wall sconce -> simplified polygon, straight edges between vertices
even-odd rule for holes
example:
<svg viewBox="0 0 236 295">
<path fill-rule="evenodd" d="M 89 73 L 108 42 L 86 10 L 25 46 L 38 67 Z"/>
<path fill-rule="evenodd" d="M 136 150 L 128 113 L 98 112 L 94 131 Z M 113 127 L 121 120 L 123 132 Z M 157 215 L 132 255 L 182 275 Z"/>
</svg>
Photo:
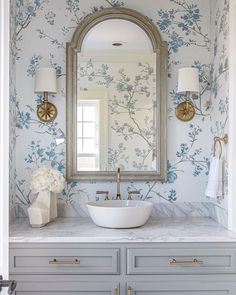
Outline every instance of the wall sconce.
<svg viewBox="0 0 236 295">
<path fill-rule="evenodd" d="M 198 69 L 194 68 L 181 68 L 183 69 L 179 69 L 178 82 L 178 88 L 177 93 L 186 93 L 186 97 L 184 102 L 180 103 L 176 108 L 175 112 L 178 119 L 182 121 L 190 121 L 195 115 L 195 109 L 193 105 L 190 101 L 190 97 L 191 93 L 199 93 L 199 73 Z"/>
<path fill-rule="evenodd" d="M 47 68 L 41 67 L 43 68 L 39 68 L 36 72 L 35 85 L 35 93 L 39 93 L 43 92 L 44 96 L 42 104 L 37 106 L 37 115 L 40 120 L 44 122 L 50 122 L 54 120 L 56 118 L 57 114 L 57 110 L 56 106 L 48 101 L 48 93 L 57 93 L 56 80 L 56 72 L 54 68 Z"/>
</svg>

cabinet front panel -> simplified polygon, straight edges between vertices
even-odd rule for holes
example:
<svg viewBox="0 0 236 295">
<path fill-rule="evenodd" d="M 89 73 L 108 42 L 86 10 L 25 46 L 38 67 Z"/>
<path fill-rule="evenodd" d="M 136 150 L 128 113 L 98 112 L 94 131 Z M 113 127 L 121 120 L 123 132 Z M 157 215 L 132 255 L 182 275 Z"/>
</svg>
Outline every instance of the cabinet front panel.
<svg viewBox="0 0 236 295">
<path fill-rule="evenodd" d="M 15 295 L 77 295 L 75 294 L 82 295 L 84 294 L 89 295 L 118 295 L 115 289 L 119 290 L 119 283 L 115 284 L 112 282 L 103 281 L 105 282 L 95 282 L 91 281 L 83 282 L 73 282 L 75 281 L 68 282 L 64 282 L 58 278 L 58 281 L 50 282 L 19 282 L 16 290 Z"/>
<path fill-rule="evenodd" d="M 163 249 L 134 249 L 127 249 L 127 274 L 199 274 L 232 273 L 236 273 L 235 260 L 235 250 L 227 249 L 171 249 L 167 250 Z"/>
<path fill-rule="evenodd" d="M 137 295 L 229 295 L 228 291 L 158 291 L 158 290 L 153 292 L 145 291 L 136 291 L 132 294 Z"/>
<path fill-rule="evenodd" d="M 215 281 L 207 282 L 201 282 L 199 279 L 199 282 L 193 281 L 180 282 L 176 281 L 168 281 L 164 283 L 162 282 L 158 283 L 154 282 L 129 282 L 126 287 L 127 291 L 127 295 L 236 295 L 236 283 L 232 282 L 213 282 Z"/>
<path fill-rule="evenodd" d="M 119 249 L 11 249 L 10 254 L 10 273 L 13 274 L 119 274 L 119 265 L 120 253 Z"/>
<path fill-rule="evenodd" d="M 15 292 L 15 295 L 78 295 L 76 294 L 81 295 L 85 294 L 88 295 L 109 295 L 114 294 L 110 291 L 103 291 L 105 290 L 99 291 L 100 290 L 94 291 L 89 291 L 84 290 L 80 291 L 73 291 L 75 292 L 67 291 L 64 292 L 58 291 L 55 292 L 51 291 L 36 292 L 34 291 L 30 292 L 26 291 Z"/>
</svg>

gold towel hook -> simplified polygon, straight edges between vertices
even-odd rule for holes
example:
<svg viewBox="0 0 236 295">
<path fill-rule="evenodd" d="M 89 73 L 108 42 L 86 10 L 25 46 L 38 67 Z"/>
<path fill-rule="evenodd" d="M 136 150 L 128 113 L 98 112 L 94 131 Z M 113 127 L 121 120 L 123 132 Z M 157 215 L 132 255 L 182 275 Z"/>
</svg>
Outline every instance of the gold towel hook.
<svg viewBox="0 0 236 295">
<path fill-rule="evenodd" d="M 218 139 L 214 139 L 214 151 L 213 155 L 215 158 L 216 154 L 216 146 L 218 142 L 219 144 L 220 150 L 219 154 L 219 158 L 221 158 L 222 154 L 222 145 L 220 140 Z"/>
<path fill-rule="evenodd" d="M 222 141 L 225 144 L 229 143 L 228 142 L 228 136 L 226 133 L 223 138 L 219 137 L 214 137 L 214 141 L 213 154 L 214 158 L 216 155 L 216 147 L 217 143 L 219 143 L 220 149 L 219 158 L 221 158 L 222 154 Z"/>
</svg>

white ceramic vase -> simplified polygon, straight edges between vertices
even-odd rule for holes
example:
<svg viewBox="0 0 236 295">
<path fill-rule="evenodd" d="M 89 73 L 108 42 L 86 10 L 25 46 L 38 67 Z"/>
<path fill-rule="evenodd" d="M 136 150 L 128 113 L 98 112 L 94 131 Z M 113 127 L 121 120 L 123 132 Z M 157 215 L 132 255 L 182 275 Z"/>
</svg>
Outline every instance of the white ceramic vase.
<svg viewBox="0 0 236 295">
<path fill-rule="evenodd" d="M 46 190 L 42 190 L 44 191 L 39 192 L 37 197 L 33 204 L 28 208 L 29 220 L 32 227 L 42 227 L 46 225 L 48 223 L 53 220 L 57 217 L 57 195 L 54 193 L 50 192 Z"/>
</svg>

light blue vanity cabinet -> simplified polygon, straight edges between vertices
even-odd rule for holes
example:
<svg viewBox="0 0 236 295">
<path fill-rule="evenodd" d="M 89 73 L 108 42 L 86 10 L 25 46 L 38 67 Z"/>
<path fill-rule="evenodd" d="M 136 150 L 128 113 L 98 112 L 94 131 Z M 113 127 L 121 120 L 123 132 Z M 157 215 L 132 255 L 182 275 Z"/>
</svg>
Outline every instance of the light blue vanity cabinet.
<svg viewBox="0 0 236 295">
<path fill-rule="evenodd" d="M 137 282 L 128 282 L 127 287 L 128 292 L 133 295 L 231 295 L 235 294 L 236 283 L 230 282 L 218 282 L 214 281 L 204 282 L 184 281 L 179 280 L 173 281 L 175 280 L 162 283 L 164 282 L 141 282 L 143 281 Z"/>
<path fill-rule="evenodd" d="M 10 270 L 11 278 L 19 281 L 15 295 L 76 295 L 96 295 L 184 295 L 236 295 L 236 243 L 146 243 L 127 243 L 10 243 Z"/>
<path fill-rule="evenodd" d="M 15 293 L 15 295 L 45 295 L 76 295 L 74 294 L 83 295 L 115 295 L 114 291 L 115 289 L 119 290 L 119 285 L 115 285 L 114 283 L 110 283 L 105 281 L 99 282 L 92 282 L 88 281 L 84 282 L 76 282 L 78 281 L 68 282 L 60 281 L 59 277 L 57 281 L 47 282 L 46 281 L 42 282 L 21 282 L 19 287 Z"/>
<path fill-rule="evenodd" d="M 105 281 L 100 282 L 88 281 L 82 282 L 74 281 L 70 282 L 66 282 L 62 279 L 58 278 L 59 279 L 48 282 L 46 281 L 39 281 L 25 282 L 23 281 L 19 283 L 19 286 L 14 295 L 36 295 L 34 294 L 41 295 L 76 295 L 74 294 L 83 295 L 117 295 L 113 292 L 119 291 L 119 285 L 115 285 L 114 283 Z"/>
<path fill-rule="evenodd" d="M 43 248 L 31 248 L 31 245 L 26 245 L 25 243 L 24 248 L 11 249 L 10 262 L 10 268 L 11 274 L 25 274 L 32 275 L 37 274 L 46 275 L 53 274 L 60 275 L 58 274 L 67 275 L 73 274 L 90 275 L 100 275 L 105 274 L 114 275 L 120 274 L 119 266 L 120 256 L 120 249 L 118 248 L 104 249 L 98 246 L 99 247 L 86 248 L 86 246 L 81 246 L 72 245 L 73 247 L 66 245 L 62 248 L 52 244 L 44 246 Z"/>
</svg>

